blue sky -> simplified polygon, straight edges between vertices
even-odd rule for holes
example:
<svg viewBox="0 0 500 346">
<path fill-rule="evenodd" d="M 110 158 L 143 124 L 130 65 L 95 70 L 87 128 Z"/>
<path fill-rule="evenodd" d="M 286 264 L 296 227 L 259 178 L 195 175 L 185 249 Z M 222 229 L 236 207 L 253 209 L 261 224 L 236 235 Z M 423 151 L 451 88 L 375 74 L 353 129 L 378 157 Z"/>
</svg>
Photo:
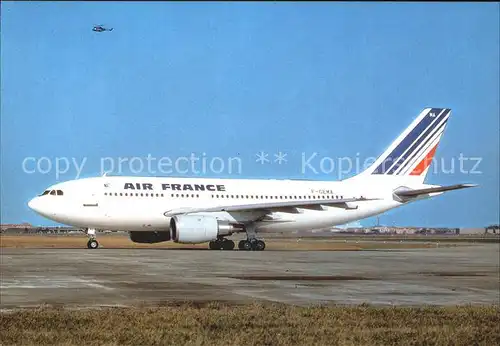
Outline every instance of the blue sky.
<svg viewBox="0 0 500 346">
<path fill-rule="evenodd" d="M 118 158 L 168 157 L 171 161 L 193 154 L 208 160 L 237 158 L 241 164 L 236 171 L 182 171 L 173 169 L 172 175 L 247 178 L 297 178 L 336 180 L 355 173 L 339 174 L 338 167 L 321 172 L 319 162 L 324 156 L 333 163 L 343 157 L 363 159 L 379 155 L 425 106 L 453 108 L 453 113 L 435 156 L 447 172 L 455 161 L 455 172 L 447 173 L 439 168 L 427 175 L 428 184 L 478 183 L 479 188 L 453 192 L 381 215 L 382 224 L 465 227 L 476 227 L 499 222 L 499 3 L 247 3 L 225 2 L 215 3 L 51 2 L 2 2 L 1 41 L 1 221 L 51 224 L 28 209 L 26 201 L 56 181 L 75 179 L 78 171 L 73 167 L 63 174 L 55 174 L 56 159 L 84 163 L 80 177 L 100 175 L 102 157 L 114 158 L 114 174 L 170 175 L 125 164 L 117 171 Z M 303 160 L 315 155 L 316 172 L 302 168 Z M 115 28 L 112 32 L 96 33 L 91 30 L 95 23 Z M 256 163 L 256 153 L 267 152 L 270 162 Z M 277 153 L 286 153 L 286 162 L 274 162 Z M 459 155 L 469 159 L 459 170 Z M 36 164 L 39 159 L 41 171 L 30 173 Z M 374 224 L 373 218 L 363 221 L 364 225 Z"/>
</svg>

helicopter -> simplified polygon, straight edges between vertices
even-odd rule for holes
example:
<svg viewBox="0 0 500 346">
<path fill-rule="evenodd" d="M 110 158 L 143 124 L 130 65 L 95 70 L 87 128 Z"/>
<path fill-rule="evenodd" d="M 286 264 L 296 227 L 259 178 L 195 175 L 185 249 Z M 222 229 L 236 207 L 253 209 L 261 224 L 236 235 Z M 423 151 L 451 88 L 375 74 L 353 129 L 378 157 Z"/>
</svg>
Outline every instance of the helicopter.
<svg viewBox="0 0 500 346">
<path fill-rule="evenodd" d="M 92 31 L 97 32 L 112 31 L 113 29 L 114 28 L 110 28 L 108 29 L 104 27 L 106 26 L 100 25 L 95 25 L 92 30 Z"/>
</svg>

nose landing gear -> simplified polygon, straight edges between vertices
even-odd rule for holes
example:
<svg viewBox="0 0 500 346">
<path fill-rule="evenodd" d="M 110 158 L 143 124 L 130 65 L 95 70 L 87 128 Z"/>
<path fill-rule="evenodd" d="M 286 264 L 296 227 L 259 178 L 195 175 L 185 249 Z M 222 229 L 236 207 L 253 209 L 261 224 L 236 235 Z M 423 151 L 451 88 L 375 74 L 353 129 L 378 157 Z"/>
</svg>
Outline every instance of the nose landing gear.
<svg viewBox="0 0 500 346">
<path fill-rule="evenodd" d="M 87 247 L 90 249 L 94 249 L 98 248 L 99 244 L 98 244 L 97 240 L 93 239 L 89 239 L 87 243 Z"/>
<path fill-rule="evenodd" d="M 87 245 L 88 249 L 97 249 L 99 246 L 99 244 L 96 238 L 95 233 L 96 235 L 96 230 L 92 228 L 88 228 L 90 229 L 87 229 L 87 234 L 89 238 Z"/>
</svg>

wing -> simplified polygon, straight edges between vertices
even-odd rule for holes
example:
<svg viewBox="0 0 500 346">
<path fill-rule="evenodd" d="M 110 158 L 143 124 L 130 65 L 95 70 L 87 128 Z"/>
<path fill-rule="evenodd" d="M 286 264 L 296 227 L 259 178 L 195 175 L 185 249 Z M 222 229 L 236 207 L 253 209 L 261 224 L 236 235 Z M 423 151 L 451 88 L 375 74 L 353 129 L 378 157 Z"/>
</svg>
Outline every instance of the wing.
<svg viewBox="0 0 500 346">
<path fill-rule="evenodd" d="M 478 185 L 474 184 L 455 184 L 457 185 L 445 186 L 441 186 L 428 188 L 418 189 L 411 189 L 400 191 L 396 191 L 395 194 L 399 197 L 403 197 L 407 198 L 416 197 L 433 193 L 437 193 L 442 192 L 454 190 L 466 188 L 475 187 Z"/>
<path fill-rule="evenodd" d="M 346 209 L 356 209 L 357 207 L 348 206 L 350 202 L 360 202 L 374 200 L 379 200 L 361 197 L 359 198 L 337 199 L 330 199 L 306 201 L 267 202 L 242 205 L 231 205 L 202 208 L 182 208 L 169 210 L 164 213 L 165 216 L 169 217 L 177 215 L 204 212 L 233 212 L 256 211 L 260 211 L 266 213 L 282 211 L 283 212 L 298 213 L 297 208 L 316 210 L 323 210 L 323 206 L 336 207 Z"/>
</svg>

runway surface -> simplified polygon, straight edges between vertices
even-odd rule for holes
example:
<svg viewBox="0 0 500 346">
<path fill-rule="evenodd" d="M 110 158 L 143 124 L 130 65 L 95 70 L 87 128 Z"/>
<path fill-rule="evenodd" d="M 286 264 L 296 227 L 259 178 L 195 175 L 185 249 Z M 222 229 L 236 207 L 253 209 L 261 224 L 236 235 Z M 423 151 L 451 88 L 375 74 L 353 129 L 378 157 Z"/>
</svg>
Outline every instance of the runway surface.
<svg viewBox="0 0 500 346">
<path fill-rule="evenodd" d="M 355 251 L 266 251 L 260 252 L 157 249 L 1 249 L 1 304 L 3 309 L 35 306 L 41 304 L 62 305 L 67 307 L 157 305 L 173 301 L 209 301 L 213 300 L 240 303 L 255 301 L 267 301 L 301 305 L 334 304 L 416 305 L 428 304 L 443 305 L 499 303 L 499 244 L 477 244 L 452 248 L 439 248 L 412 250 Z"/>
</svg>

